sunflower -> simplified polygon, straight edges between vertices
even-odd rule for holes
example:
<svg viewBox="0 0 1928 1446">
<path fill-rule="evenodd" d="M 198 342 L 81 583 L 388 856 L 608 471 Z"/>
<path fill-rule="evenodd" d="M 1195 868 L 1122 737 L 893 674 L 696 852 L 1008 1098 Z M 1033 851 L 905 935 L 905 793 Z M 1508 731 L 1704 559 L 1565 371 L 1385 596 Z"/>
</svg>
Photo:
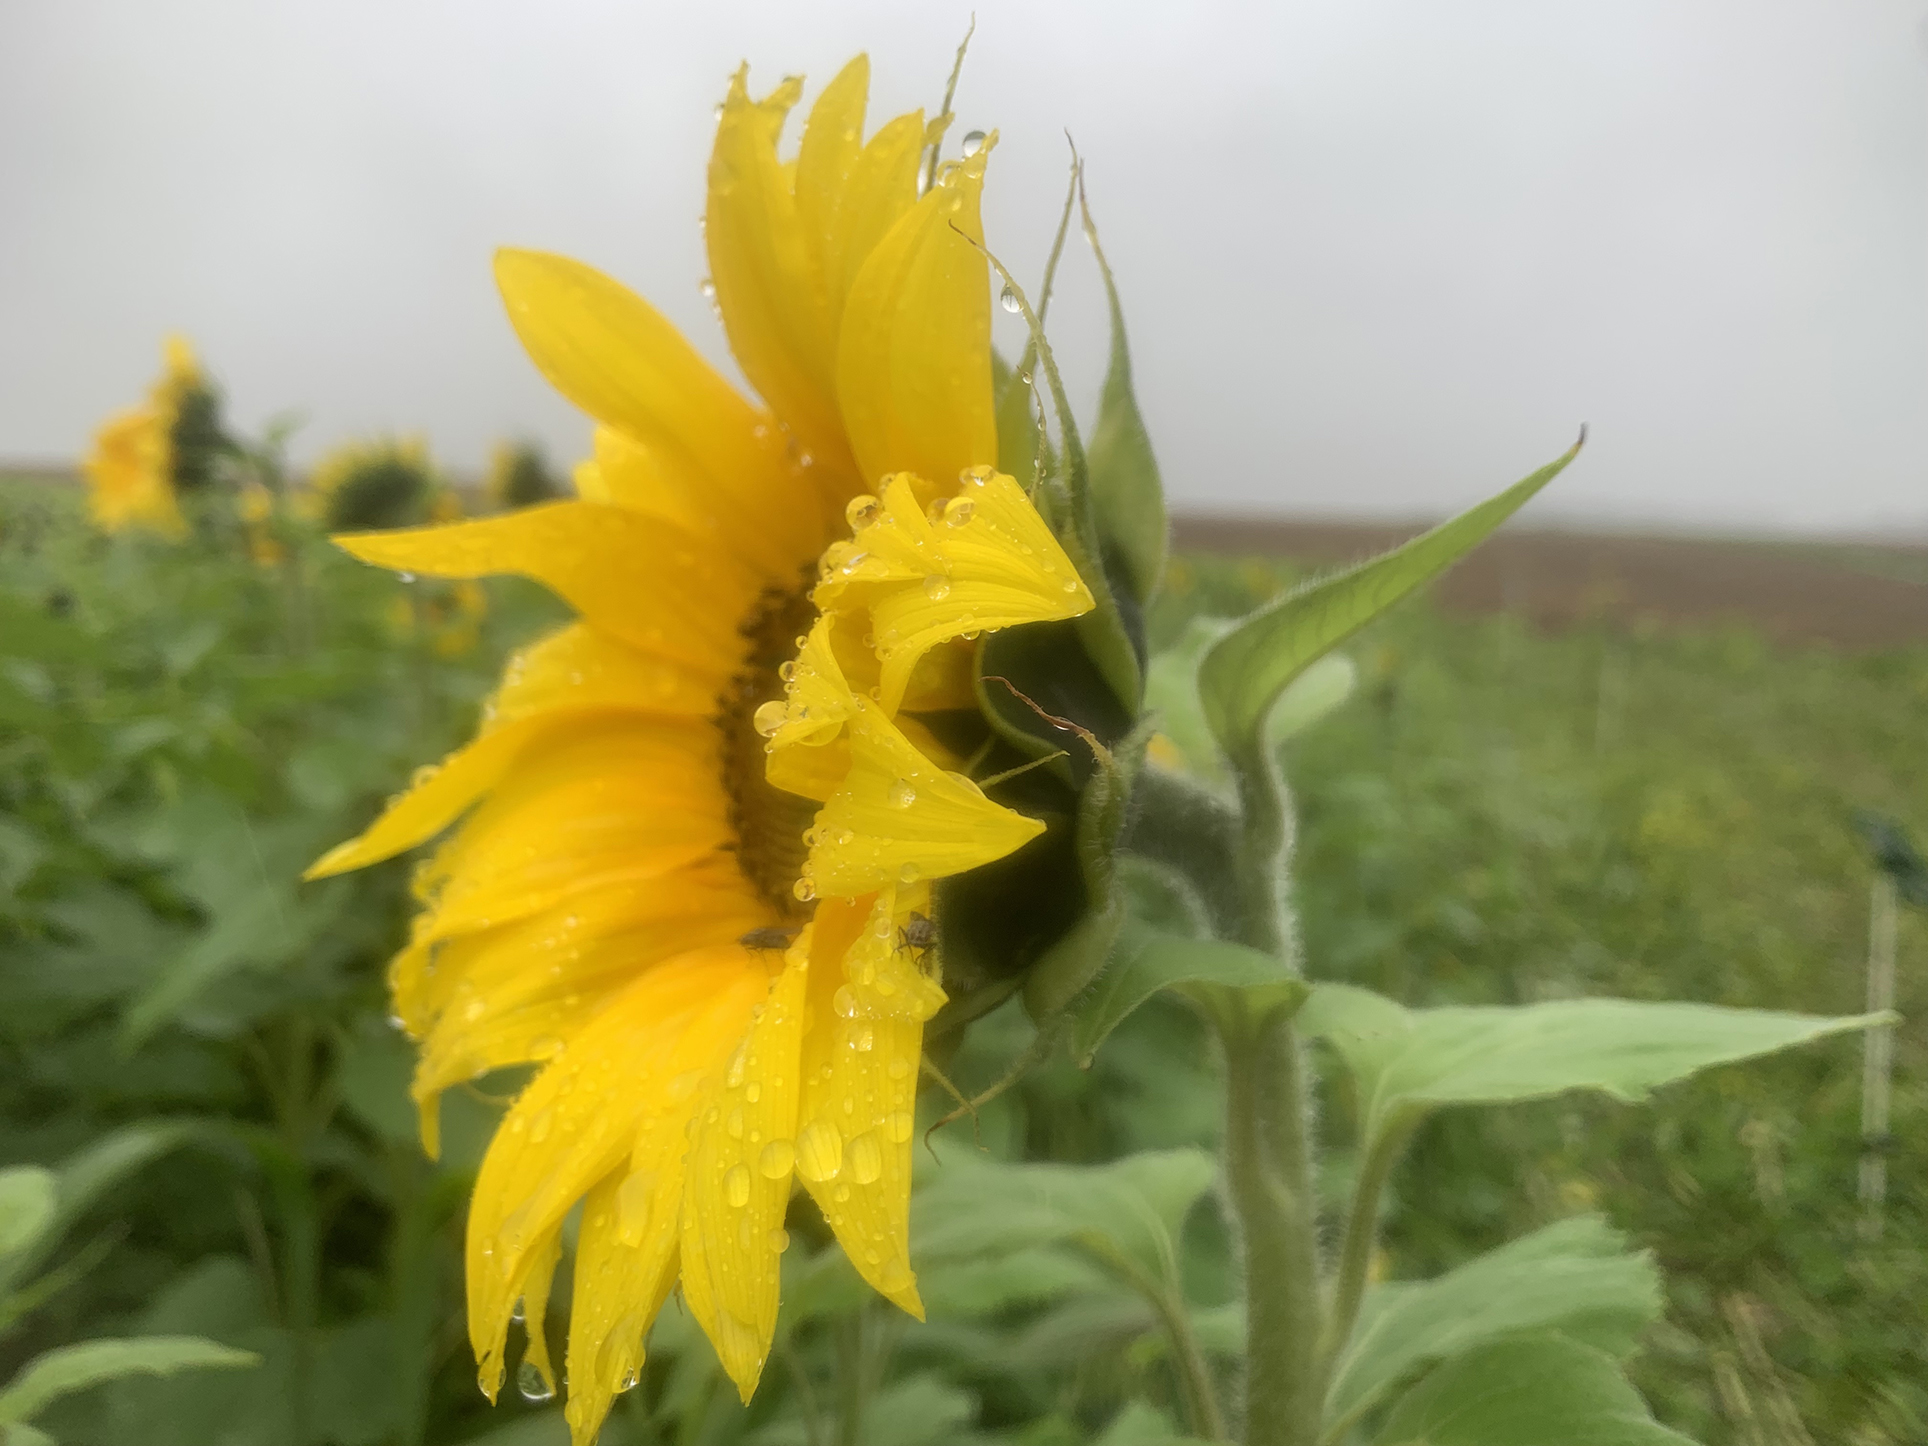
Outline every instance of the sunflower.
<svg viewBox="0 0 1928 1446">
<path fill-rule="evenodd" d="M 129 528 L 145 528 L 176 539 L 187 531 L 177 497 L 210 482 L 215 454 L 222 443 L 217 400 L 187 339 L 171 335 L 164 343 L 165 370 L 144 404 L 115 414 L 101 426 L 83 468 L 89 483 L 89 511 L 102 530 L 116 532 Z"/>
<path fill-rule="evenodd" d="M 461 822 L 416 877 L 423 909 L 390 974 L 397 1014 L 422 1047 L 413 1090 L 432 1152 L 440 1092 L 491 1069 L 538 1066 L 497 1130 L 476 1182 L 466 1243 L 470 1331 L 486 1393 L 500 1389 L 509 1323 L 520 1301 L 529 1332 L 523 1367 L 553 1382 L 543 1318 L 566 1214 L 582 1200 L 567 1351 L 568 1417 L 577 1443 L 592 1441 L 614 1395 L 638 1378 L 649 1323 L 676 1286 L 747 1401 L 771 1346 L 792 1179 L 802 1180 L 858 1273 L 906 1312 L 922 1316 L 907 1244 L 913 1114 L 925 1022 L 946 999 L 929 923 L 932 883 L 1013 854 L 1046 826 L 987 797 L 965 755 L 989 737 L 971 681 L 978 634 L 1086 613 L 1094 597 L 1021 487 L 995 469 L 989 293 L 978 208 L 989 144 L 918 190 L 923 114 L 900 116 L 863 139 L 869 65 L 859 56 L 811 108 L 794 161 L 778 159 L 778 138 L 801 81 L 752 101 L 739 71 L 722 108 L 709 174 L 706 237 L 716 302 L 736 359 L 763 401 L 740 395 L 647 303 L 587 266 L 547 254 L 500 252 L 495 269 L 511 320 L 538 368 L 599 424 L 573 500 L 440 528 L 342 538 L 365 561 L 443 578 L 519 572 L 553 588 L 579 618 L 514 657 L 474 739 L 310 871 L 327 875 L 399 853 Z"/>
<path fill-rule="evenodd" d="M 344 531 L 389 528 L 426 521 L 435 516 L 442 499 L 450 495 L 440 482 L 425 442 L 417 437 L 384 437 L 343 441 L 322 456 L 311 471 L 306 505 L 332 529 Z"/>
<path fill-rule="evenodd" d="M 498 510 L 525 507 L 567 496 L 566 488 L 551 474 L 542 448 L 532 441 L 497 441 L 492 449 L 488 471 L 484 483 L 484 495 Z"/>
</svg>

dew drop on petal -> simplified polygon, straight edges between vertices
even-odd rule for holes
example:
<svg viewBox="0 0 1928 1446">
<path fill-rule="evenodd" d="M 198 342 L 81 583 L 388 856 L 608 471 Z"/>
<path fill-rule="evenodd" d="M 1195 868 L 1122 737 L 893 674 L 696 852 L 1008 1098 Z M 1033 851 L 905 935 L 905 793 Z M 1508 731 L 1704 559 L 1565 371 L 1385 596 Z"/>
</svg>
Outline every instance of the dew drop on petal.
<svg viewBox="0 0 1928 1446">
<path fill-rule="evenodd" d="M 759 1101 L 761 1094 L 760 1082 L 750 1081 L 745 1088 L 745 1098 L 748 1103 L 754 1104 Z"/>
<path fill-rule="evenodd" d="M 713 280 L 705 277 L 699 284 L 699 291 L 706 299 L 714 301 L 717 289 Z"/>
<path fill-rule="evenodd" d="M 858 1006 L 856 996 L 848 985 L 840 985 L 833 997 L 833 1008 L 840 1017 L 849 1018 L 856 1014 Z"/>
<path fill-rule="evenodd" d="M 946 508 L 943 521 L 952 528 L 960 528 L 968 524 L 974 515 L 975 504 L 968 499 L 953 499 Z"/>
<path fill-rule="evenodd" d="M 739 1163 L 731 1168 L 725 1175 L 723 1183 L 724 1196 L 728 1204 L 734 1208 L 741 1208 L 747 1205 L 751 1191 L 751 1176 L 748 1167 Z"/>
<path fill-rule="evenodd" d="M 898 871 L 899 881 L 905 884 L 915 883 L 921 876 L 921 871 L 915 863 L 905 863 Z"/>
<path fill-rule="evenodd" d="M 766 737 L 772 736 L 783 726 L 787 716 L 787 706 L 782 700 L 770 700 L 757 707 L 752 719 L 753 726 L 757 733 Z"/>
<path fill-rule="evenodd" d="M 852 1048 L 860 1053 L 867 1053 L 873 1050 L 875 1045 L 875 1034 L 873 1026 L 865 1025 L 857 1029 L 853 1034 L 851 1041 Z"/>
<path fill-rule="evenodd" d="M 1062 584 L 1062 590 L 1068 594 L 1076 593 L 1079 588 L 1079 582 L 1075 579 L 1066 579 Z"/>
<path fill-rule="evenodd" d="M 794 1144 L 786 1139 L 777 1139 L 765 1145 L 759 1156 L 758 1166 L 765 1179 L 780 1180 L 791 1172 L 796 1162 L 796 1150 Z"/>
<path fill-rule="evenodd" d="M 883 1158 L 881 1146 L 875 1134 L 867 1131 L 852 1140 L 849 1147 L 849 1173 L 854 1182 L 860 1185 L 867 1185 L 876 1181 L 882 1174 Z"/>
<path fill-rule="evenodd" d="M 554 1389 L 533 1361 L 525 1358 L 518 1368 L 516 1379 L 517 1389 L 524 1399 L 533 1403 L 546 1402 L 554 1397 Z"/>
<path fill-rule="evenodd" d="M 793 888 L 793 892 L 798 901 L 809 902 L 816 898 L 816 888 L 813 881 L 808 878 L 800 878 Z"/>
<path fill-rule="evenodd" d="M 916 789 L 908 780 L 898 779 L 890 784 L 887 790 L 887 800 L 893 807 L 906 808 L 916 801 Z"/>
<path fill-rule="evenodd" d="M 986 139 L 986 133 L 980 130 L 972 130 L 965 133 L 961 139 L 962 154 L 967 158 L 975 155 L 983 146 Z"/>
<path fill-rule="evenodd" d="M 835 1126 L 827 1121 L 815 1120 L 805 1127 L 797 1141 L 796 1172 L 808 1183 L 821 1183 L 834 1178 L 843 1165 L 843 1137 Z"/>
<path fill-rule="evenodd" d="M 853 530 L 860 530 L 875 523 L 882 514 L 882 505 L 877 497 L 867 494 L 862 494 L 852 498 L 846 507 L 846 520 Z"/>
<path fill-rule="evenodd" d="M 886 1121 L 886 1131 L 892 1142 L 901 1144 L 909 1139 L 914 1129 L 914 1119 L 909 1111 L 899 1110 L 891 1113 Z"/>
<path fill-rule="evenodd" d="M 656 1181 L 653 1173 L 646 1171 L 634 1171 L 624 1178 L 617 1192 L 617 1235 L 624 1245 L 634 1246 L 640 1244 L 647 1230 Z"/>
<path fill-rule="evenodd" d="M 931 574 L 924 579 L 923 590 L 930 601 L 941 601 L 950 594 L 951 586 L 949 578 L 942 574 Z"/>
<path fill-rule="evenodd" d="M 1006 312 L 1014 314 L 1019 313 L 1021 309 L 1021 304 L 1014 289 L 1007 283 L 1000 292 L 1000 304 Z"/>
<path fill-rule="evenodd" d="M 890 1078 L 894 1080 L 900 1080 L 906 1077 L 911 1071 L 911 1062 L 902 1055 L 892 1058 L 887 1069 Z"/>
<path fill-rule="evenodd" d="M 640 1381 L 640 1371 L 632 1366 L 617 1384 L 617 1393 L 622 1394 L 634 1389 Z"/>
<path fill-rule="evenodd" d="M 743 1136 L 745 1127 L 745 1120 L 744 1111 L 740 1106 L 732 1109 L 725 1122 L 726 1131 L 731 1138 L 740 1140 Z"/>
<path fill-rule="evenodd" d="M 901 1257 L 894 1257 L 884 1266 L 880 1275 L 880 1284 L 885 1291 L 895 1291 L 900 1290 L 911 1283 L 911 1273 Z"/>
<path fill-rule="evenodd" d="M 774 1252 L 780 1254 L 787 1250 L 790 1243 L 790 1238 L 787 1232 L 780 1228 L 770 1230 L 767 1238 L 770 1249 Z"/>
</svg>

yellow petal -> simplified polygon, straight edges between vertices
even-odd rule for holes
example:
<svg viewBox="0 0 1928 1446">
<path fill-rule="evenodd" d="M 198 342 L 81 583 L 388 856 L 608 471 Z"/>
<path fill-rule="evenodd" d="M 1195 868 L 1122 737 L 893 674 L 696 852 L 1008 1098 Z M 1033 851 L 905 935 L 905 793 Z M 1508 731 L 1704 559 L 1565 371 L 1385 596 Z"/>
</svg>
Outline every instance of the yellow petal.
<svg viewBox="0 0 1928 1446">
<path fill-rule="evenodd" d="M 628 1157 L 646 1115 L 674 1116 L 678 1134 L 703 1091 L 703 1080 L 718 1069 L 750 1023 L 750 1010 L 768 994 L 768 972 L 735 946 L 689 956 L 672 966 L 651 970 L 606 1006 L 518 1098 L 496 1132 L 477 1179 L 469 1216 L 466 1258 L 471 1337 L 484 1390 L 493 1398 L 501 1382 L 503 1352 L 512 1305 L 524 1288 L 527 1265 L 548 1246 L 568 1209 Z"/>
<path fill-rule="evenodd" d="M 637 1382 L 645 1360 L 644 1338 L 678 1277 L 677 1210 L 684 1170 L 679 1129 L 646 1126 L 635 1156 L 608 1176 L 587 1195 L 577 1244 L 572 1308 L 567 1352 L 569 1391 L 565 1412 L 574 1446 L 593 1446 L 615 1395 Z"/>
<path fill-rule="evenodd" d="M 570 500 L 547 504 L 495 517 L 413 530 L 351 534 L 335 539 L 350 554 L 380 566 L 438 577 L 471 578 L 510 572 L 529 577 L 554 590 L 598 629 L 647 653 L 685 663 L 720 679 L 732 672 L 741 645 L 736 625 L 762 584 L 732 558 L 697 548 L 689 537 L 623 508 Z"/>
<path fill-rule="evenodd" d="M 555 1388 L 556 1378 L 548 1347 L 546 1332 L 547 1306 L 551 1292 L 555 1267 L 560 1257 L 560 1225 L 547 1234 L 545 1240 L 530 1252 L 521 1280 L 514 1290 L 522 1302 L 526 1344 L 523 1358 L 534 1366 L 552 1392 Z"/>
<path fill-rule="evenodd" d="M 760 730 L 770 727 L 770 720 L 782 719 L 767 735 L 772 753 L 798 745 L 817 746 L 833 741 L 854 709 L 852 691 L 833 644 L 834 618 L 819 616 L 789 667 L 783 702 L 758 721 Z"/>
<path fill-rule="evenodd" d="M 850 898 L 897 884 L 950 876 L 1006 856 L 1043 831 L 1044 824 L 990 801 L 969 778 L 937 768 L 874 704 L 860 698 L 850 724 L 853 762 L 843 786 L 818 814 L 814 842 L 803 874 L 818 895 Z"/>
<path fill-rule="evenodd" d="M 822 263 L 830 262 L 838 215 L 843 203 L 850 174 L 863 150 L 863 130 L 869 79 L 869 57 L 860 53 L 826 86 L 812 108 L 801 138 L 795 173 L 795 200 L 799 218 Z M 826 264 L 822 269 L 826 281 L 836 268 Z"/>
<path fill-rule="evenodd" d="M 876 911 L 863 903 L 829 900 L 818 908 L 814 967 L 810 984 L 811 1026 L 803 1039 L 801 1101 L 797 1144 L 798 1172 L 855 1268 L 876 1290 L 920 1320 L 924 1314 L 908 1259 L 908 1210 L 915 1101 L 924 1024 L 920 1018 L 864 1017 L 849 1001 L 850 987 L 832 961 L 858 943 Z"/>
<path fill-rule="evenodd" d="M 714 730 L 704 723 L 589 720 L 551 735 L 542 750 L 507 775 L 420 871 L 416 890 L 448 919 L 436 924 L 441 933 L 506 923 L 605 881 L 653 876 L 690 863 L 730 843 L 729 806 L 715 763 Z"/>
<path fill-rule="evenodd" d="M 924 120 L 922 110 L 902 115 L 885 124 L 867 144 L 850 169 L 824 251 L 824 275 L 841 336 L 842 315 L 857 275 L 875 248 L 917 200 L 917 174 L 924 143 Z"/>
<path fill-rule="evenodd" d="M 705 233 L 716 299 L 735 356 L 752 385 L 822 464 L 848 471 L 848 458 L 835 401 L 833 328 L 817 253 L 776 150 L 779 131 L 800 87 L 791 81 L 762 103 L 752 103 L 745 88 L 746 68 L 735 75 L 720 119 L 710 165 Z M 825 144 L 811 147 L 811 181 L 818 182 Z"/>
<path fill-rule="evenodd" d="M 787 1243 L 782 1227 L 790 1191 L 796 1128 L 798 1064 L 808 958 L 807 947 L 793 949 L 757 1020 L 734 1053 L 705 1105 L 689 1156 L 681 1226 L 681 1264 L 684 1296 L 746 1404 L 754 1391 L 774 1334 L 778 1305 L 780 1256 Z"/>
<path fill-rule="evenodd" d="M 911 471 L 938 482 L 954 478 L 965 468 L 996 462 L 996 433 L 990 370 L 990 301 L 985 258 L 971 242 L 983 240 L 978 208 L 988 145 L 950 172 L 896 222 L 867 258 L 852 285 L 842 317 L 837 364 L 837 396 L 861 477 L 873 484 L 892 472 Z"/>
<path fill-rule="evenodd" d="M 720 520 L 755 518 L 757 526 L 734 533 L 747 556 L 769 577 L 803 564 L 821 548 L 825 518 L 814 487 L 786 455 L 786 440 L 770 416 L 741 397 L 658 312 L 628 289 L 582 263 L 543 253 L 504 250 L 497 255 L 496 274 L 511 320 L 531 357 L 559 391 L 597 420 L 623 432 L 652 456 L 652 465 L 692 493 L 692 503 Z"/>
<path fill-rule="evenodd" d="M 887 712 L 897 711 L 915 666 L 931 648 L 951 640 L 1024 623 L 1074 617 L 1092 609 L 1095 599 L 1015 479 L 982 467 L 962 476 L 956 496 L 938 494 L 925 505 L 919 480 L 902 473 L 887 479 L 875 517 L 858 530 L 852 553 L 836 569 L 827 569 L 812 598 L 827 611 L 857 600 L 869 605 L 881 668 L 879 699 Z"/>
</svg>

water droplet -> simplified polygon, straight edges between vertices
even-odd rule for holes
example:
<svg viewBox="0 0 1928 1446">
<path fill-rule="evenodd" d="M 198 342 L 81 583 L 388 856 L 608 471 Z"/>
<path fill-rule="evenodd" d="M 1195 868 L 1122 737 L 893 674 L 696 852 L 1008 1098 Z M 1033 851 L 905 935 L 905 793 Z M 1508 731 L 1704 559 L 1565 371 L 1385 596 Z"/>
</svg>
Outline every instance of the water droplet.
<svg viewBox="0 0 1928 1446">
<path fill-rule="evenodd" d="M 915 863 L 906 863 L 898 870 L 898 879 L 905 884 L 915 883 L 921 876 L 921 871 Z"/>
<path fill-rule="evenodd" d="M 879 1282 L 885 1291 L 897 1291 L 911 1283 L 911 1273 L 900 1255 L 892 1259 L 885 1265 L 881 1273 Z"/>
<path fill-rule="evenodd" d="M 968 499 L 952 499 L 945 510 L 943 519 L 946 525 L 955 528 L 963 527 L 971 521 L 975 511 L 975 504 Z"/>
<path fill-rule="evenodd" d="M 554 1386 L 548 1381 L 533 1360 L 525 1358 L 518 1367 L 516 1382 L 518 1391 L 525 1400 L 534 1403 L 546 1402 L 554 1397 Z"/>
<path fill-rule="evenodd" d="M 767 1238 L 770 1249 L 774 1252 L 780 1254 L 787 1250 L 791 1239 L 785 1230 L 778 1228 L 770 1231 Z"/>
<path fill-rule="evenodd" d="M 797 1139 L 796 1172 L 808 1183 L 821 1183 L 834 1178 L 842 1167 L 843 1155 L 843 1138 L 835 1126 L 827 1121 L 815 1120 L 806 1127 Z"/>
<path fill-rule="evenodd" d="M 716 287 L 714 281 L 709 278 L 704 278 L 699 285 L 699 291 L 706 299 L 714 301 L 716 296 Z"/>
<path fill-rule="evenodd" d="M 760 1172 L 768 1179 L 779 1180 L 791 1172 L 796 1162 L 796 1150 L 794 1144 L 786 1139 L 777 1139 L 766 1144 L 760 1154 L 758 1162 Z"/>
<path fill-rule="evenodd" d="M 943 600 L 951 591 L 951 583 L 948 577 L 942 574 L 931 574 L 924 580 L 923 589 L 927 598 L 934 602 Z"/>
<path fill-rule="evenodd" d="M 839 1183 L 835 1188 L 833 1195 L 834 1200 L 839 1203 L 846 1202 L 850 1196 L 850 1187 L 846 1184 Z"/>
<path fill-rule="evenodd" d="M 900 1110 L 891 1113 L 886 1122 L 886 1131 L 890 1139 L 895 1143 L 903 1143 L 909 1139 L 914 1129 L 914 1121 L 911 1112 Z"/>
<path fill-rule="evenodd" d="M 912 1066 L 910 1061 L 902 1056 L 895 1056 L 889 1063 L 887 1072 L 892 1080 L 900 1080 L 906 1077 L 911 1071 Z"/>
<path fill-rule="evenodd" d="M 745 1098 L 748 1103 L 753 1104 L 757 1103 L 761 1094 L 760 1082 L 750 1081 L 745 1088 Z"/>
<path fill-rule="evenodd" d="M 1021 304 L 1017 295 L 1012 286 L 1006 283 L 1000 294 L 1000 304 L 1006 312 L 1014 314 L 1021 312 Z"/>
<path fill-rule="evenodd" d="M 670 1102 L 675 1103 L 688 1099 L 692 1095 L 703 1076 L 700 1070 L 686 1071 L 672 1079 L 667 1088 L 666 1094 Z"/>
<path fill-rule="evenodd" d="M 855 994 L 848 985 L 840 985 L 833 997 L 833 1008 L 839 1016 L 847 1019 L 852 1017 L 857 1013 L 858 1002 Z"/>
<path fill-rule="evenodd" d="M 986 139 L 986 133 L 980 130 L 972 130 L 965 133 L 961 139 L 962 154 L 967 158 L 975 155 L 983 146 Z"/>
<path fill-rule="evenodd" d="M 799 879 L 792 889 L 796 898 L 804 902 L 810 902 L 816 898 L 816 888 L 813 881 L 809 877 Z"/>
<path fill-rule="evenodd" d="M 638 1385 L 640 1378 L 640 1373 L 637 1368 L 631 1367 L 617 1384 L 617 1393 L 622 1394 L 634 1389 Z"/>
<path fill-rule="evenodd" d="M 798 664 L 793 660 L 788 660 L 779 665 L 777 672 L 780 679 L 787 683 L 794 680 L 798 671 Z"/>
<path fill-rule="evenodd" d="M 521 1324 L 525 1318 L 525 1302 L 522 1298 L 518 1297 L 512 1309 L 511 1316 L 511 1323 Z"/>
<path fill-rule="evenodd" d="M 872 495 L 864 494 L 852 498 L 846 507 L 846 518 L 853 531 L 859 531 L 875 523 L 882 514 L 882 506 L 878 498 Z"/>
<path fill-rule="evenodd" d="M 751 1191 L 751 1176 L 748 1167 L 739 1163 L 728 1171 L 724 1177 L 723 1186 L 726 1201 L 734 1208 L 741 1208 L 747 1205 Z"/>
<path fill-rule="evenodd" d="M 906 779 L 896 779 L 887 788 L 887 800 L 893 807 L 906 808 L 916 801 L 916 788 Z"/>
<path fill-rule="evenodd" d="M 1076 593 L 1079 589 L 1079 582 L 1074 578 L 1072 579 L 1066 579 L 1062 584 L 1062 590 L 1068 594 Z"/>
<path fill-rule="evenodd" d="M 741 1139 L 744 1133 L 745 1125 L 744 1111 L 741 1107 L 733 1108 L 725 1123 L 726 1132 L 734 1139 Z"/>
<path fill-rule="evenodd" d="M 531 1119 L 529 1137 L 532 1144 L 539 1144 L 547 1138 L 553 1124 L 554 1111 L 550 1108 L 544 1108 Z"/>
<path fill-rule="evenodd" d="M 391 1012 L 387 1017 L 387 1021 L 391 1028 L 401 1032 L 407 1033 L 406 1023 L 402 1016 L 398 1013 Z"/>
<path fill-rule="evenodd" d="M 772 700 L 759 705 L 752 718 L 753 726 L 757 733 L 765 737 L 770 737 L 780 730 L 787 718 L 787 705 L 780 700 Z"/>
<path fill-rule="evenodd" d="M 398 573 L 398 577 L 399 581 L 405 584 L 413 584 L 417 579 L 416 575 L 411 572 L 403 571 Z"/>
<path fill-rule="evenodd" d="M 727 1068 L 725 1080 L 726 1087 L 733 1090 L 741 1087 L 745 1079 L 748 1060 L 748 1048 L 747 1041 L 735 1051 Z"/>
</svg>

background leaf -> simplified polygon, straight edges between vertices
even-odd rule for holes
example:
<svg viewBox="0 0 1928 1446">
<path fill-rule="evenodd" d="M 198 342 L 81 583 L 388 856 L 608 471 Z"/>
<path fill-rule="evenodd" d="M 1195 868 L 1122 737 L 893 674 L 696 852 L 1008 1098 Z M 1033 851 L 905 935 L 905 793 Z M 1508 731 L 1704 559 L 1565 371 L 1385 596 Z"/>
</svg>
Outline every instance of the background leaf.
<svg viewBox="0 0 1928 1446">
<path fill-rule="evenodd" d="M 1640 1102 L 1654 1089 L 1711 1066 L 1769 1054 L 1802 1043 L 1884 1022 L 1886 1015 L 1828 1017 L 1687 1003 L 1655 1003 L 1607 999 L 1562 1000 L 1522 1006 L 1478 1006 L 1409 1010 L 1380 995 L 1351 986 L 1324 984 L 1316 986 L 1298 1017 L 1303 1030 L 1332 1044 L 1346 1060 L 1360 1085 L 1366 1137 L 1376 1141 L 1404 1119 L 1441 1105 L 1525 1101 L 1579 1089 L 1597 1090 L 1623 1101 Z"/>
<path fill-rule="evenodd" d="M 0 1424 L 26 1420 L 60 1397 L 112 1379 L 139 1374 L 164 1376 L 191 1369 L 230 1369 L 258 1365 L 260 1356 L 195 1337 L 172 1336 L 88 1341 L 46 1352 L 28 1363 L 0 1394 Z"/>
<path fill-rule="evenodd" d="M 1075 1008 L 1071 1040 L 1073 1055 L 1087 1065 L 1106 1038 L 1133 1011 L 1160 990 L 1198 983 L 1278 992 L 1280 1002 L 1303 997 L 1306 987 L 1281 961 L 1261 952 L 1232 942 L 1192 938 L 1164 932 L 1127 919 L 1108 966 Z"/>
</svg>

